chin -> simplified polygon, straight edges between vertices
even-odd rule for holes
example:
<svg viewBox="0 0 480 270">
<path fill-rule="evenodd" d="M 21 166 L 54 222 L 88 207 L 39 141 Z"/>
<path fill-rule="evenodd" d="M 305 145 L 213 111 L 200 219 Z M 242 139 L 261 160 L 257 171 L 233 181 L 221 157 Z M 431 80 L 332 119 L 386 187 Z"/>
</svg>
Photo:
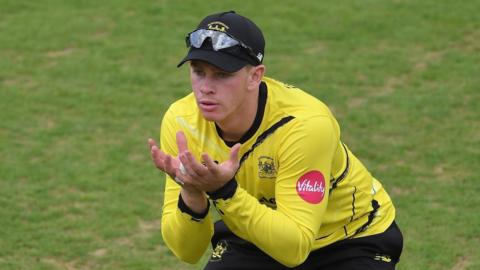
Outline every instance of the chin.
<svg viewBox="0 0 480 270">
<path fill-rule="evenodd" d="M 213 113 L 203 112 L 201 113 L 204 119 L 208 121 L 217 122 L 221 121 L 223 118 L 217 114 Z"/>
</svg>

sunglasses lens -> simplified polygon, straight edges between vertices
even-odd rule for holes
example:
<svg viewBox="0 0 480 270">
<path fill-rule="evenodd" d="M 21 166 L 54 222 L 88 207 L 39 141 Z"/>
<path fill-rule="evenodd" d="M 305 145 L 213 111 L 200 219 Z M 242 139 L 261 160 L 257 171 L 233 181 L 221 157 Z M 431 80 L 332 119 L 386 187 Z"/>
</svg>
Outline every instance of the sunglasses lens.
<svg viewBox="0 0 480 270">
<path fill-rule="evenodd" d="M 204 31 L 196 31 L 189 34 L 189 39 L 190 45 L 196 48 L 200 48 L 206 38 L 208 37 Z"/>
<path fill-rule="evenodd" d="M 239 42 L 234 39 L 223 33 L 219 33 L 215 38 L 212 38 L 212 45 L 215 50 L 219 50 L 235 46 L 239 44 Z"/>
<path fill-rule="evenodd" d="M 192 46 L 196 48 L 200 48 L 205 40 L 205 39 L 210 38 L 212 45 L 213 49 L 217 51 L 223 49 L 235 46 L 239 44 L 239 42 L 226 34 L 221 32 L 202 29 L 193 32 L 189 34 L 187 45 Z"/>
<path fill-rule="evenodd" d="M 247 50 L 250 56 L 260 63 L 261 61 L 261 56 L 256 56 L 251 48 L 242 43 L 231 36 L 225 33 L 217 31 L 204 29 L 199 29 L 187 35 L 186 44 L 187 42 L 187 47 L 191 47 L 200 48 L 206 39 L 210 38 L 213 50 L 217 51 L 223 49 L 230 48 L 239 45 L 243 48 Z"/>
</svg>

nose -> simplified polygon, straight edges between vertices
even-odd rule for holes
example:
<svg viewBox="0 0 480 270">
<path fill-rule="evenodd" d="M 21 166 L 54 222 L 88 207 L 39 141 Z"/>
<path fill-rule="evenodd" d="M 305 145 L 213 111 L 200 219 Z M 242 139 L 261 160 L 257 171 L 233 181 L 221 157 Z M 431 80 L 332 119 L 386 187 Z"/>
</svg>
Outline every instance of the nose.
<svg viewBox="0 0 480 270">
<path fill-rule="evenodd" d="M 199 89 L 201 93 L 205 95 L 210 94 L 211 94 L 215 93 L 214 86 L 214 85 L 211 79 L 207 76 L 204 78 L 203 78 L 200 84 L 200 88 Z"/>
</svg>

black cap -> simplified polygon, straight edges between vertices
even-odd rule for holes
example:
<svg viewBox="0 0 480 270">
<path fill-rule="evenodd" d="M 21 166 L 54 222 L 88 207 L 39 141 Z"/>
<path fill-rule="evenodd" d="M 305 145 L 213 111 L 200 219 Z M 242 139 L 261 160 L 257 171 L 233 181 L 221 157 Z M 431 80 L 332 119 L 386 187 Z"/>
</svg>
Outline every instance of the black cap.
<svg viewBox="0 0 480 270">
<path fill-rule="evenodd" d="M 252 49 L 254 56 L 245 48 L 238 45 L 230 48 L 222 49 L 217 51 L 213 50 L 211 42 L 204 42 L 200 48 L 190 47 L 188 54 L 177 66 L 178 67 L 190 60 L 200 60 L 205 61 L 227 72 L 234 72 L 249 64 L 256 66 L 262 63 L 264 54 L 265 42 L 262 32 L 251 20 L 232 11 L 209 15 L 204 18 L 197 27 L 197 29 L 210 29 L 225 32 Z"/>
</svg>

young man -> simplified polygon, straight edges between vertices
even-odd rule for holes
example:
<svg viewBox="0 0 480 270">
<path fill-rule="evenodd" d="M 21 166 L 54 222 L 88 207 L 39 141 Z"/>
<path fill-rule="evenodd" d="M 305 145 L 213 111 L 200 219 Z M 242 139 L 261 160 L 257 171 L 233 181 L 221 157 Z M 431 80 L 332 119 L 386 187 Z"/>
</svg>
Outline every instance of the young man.
<svg viewBox="0 0 480 270">
<path fill-rule="evenodd" d="M 186 39 L 189 52 L 179 65 L 189 61 L 193 93 L 173 103 L 164 116 L 161 128 L 161 151 L 153 140 L 149 139 L 152 158 L 156 166 L 167 174 L 161 229 L 165 243 L 179 259 L 193 264 L 201 258 L 211 241 L 213 253 L 205 269 L 329 269 L 394 269 L 402 250 L 402 236 L 394 221 L 395 209 L 383 186 L 374 178 L 341 140 L 339 125 L 327 107 L 322 102 L 299 89 L 264 76 L 265 67 L 262 63 L 265 44 L 261 30 L 250 20 L 231 11 L 207 16 Z M 210 203 L 215 207 L 221 219 L 213 224 Z"/>
</svg>

